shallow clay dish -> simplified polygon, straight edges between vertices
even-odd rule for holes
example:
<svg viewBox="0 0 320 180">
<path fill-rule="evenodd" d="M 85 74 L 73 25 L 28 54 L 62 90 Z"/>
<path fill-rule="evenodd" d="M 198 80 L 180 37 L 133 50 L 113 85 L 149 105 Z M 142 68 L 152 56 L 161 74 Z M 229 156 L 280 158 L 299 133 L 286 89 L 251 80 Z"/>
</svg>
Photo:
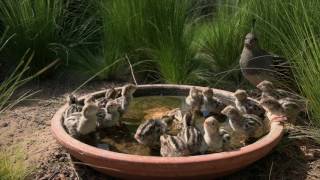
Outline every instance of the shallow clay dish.
<svg viewBox="0 0 320 180">
<path fill-rule="evenodd" d="M 63 105 L 53 117 L 51 127 L 53 135 L 56 139 L 71 155 L 101 172 L 113 176 L 121 177 L 126 179 L 145 178 L 155 178 L 159 179 L 164 178 L 189 178 L 202 177 L 213 178 L 229 174 L 239 170 L 258 160 L 267 154 L 277 145 L 281 138 L 283 133 L 283 126 L 277 122 L 272 122 L 270 132 L 265 136 L 256 142 L 235 151 L 225 152 L 187 157 L 159 157 L 132 155 L 114 152 L 101 149 L 88 145 L 77 140 L 68 135 L 64 129 L 62 123 L 62 116 L 67 105 Z M 134 95 L 136 97 L 140 96 L 163 95 L 186 96 L 191 86 L 181 85 L 165 85 L 158 84 L 154 85 L 140 85 Z M 220 97 L 226 104 L 232 104 L 233 100 L 232 93 L 221 90 L 213 89 L 216 95 Z M 92 94 L 98 98 L 104 96 L 104 91 L 100 91 Z"/>
</svg>

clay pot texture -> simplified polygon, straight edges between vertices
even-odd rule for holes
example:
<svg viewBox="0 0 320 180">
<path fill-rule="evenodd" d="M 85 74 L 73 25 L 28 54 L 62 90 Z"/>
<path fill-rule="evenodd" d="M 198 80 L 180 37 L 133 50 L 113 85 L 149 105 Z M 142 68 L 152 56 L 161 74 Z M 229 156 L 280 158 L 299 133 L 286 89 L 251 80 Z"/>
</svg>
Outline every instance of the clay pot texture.
<svg viewBox="0 0 320 180">
<path fill-rule="evenodd" d="M 268 154 L 280 141 L 283 133 L 283 126 L 278 122 L 272 122 L 270 132 L 259 140 L 252 144 L 233 151 L 209 154 L 185 157 L 163 157 L 143 156 L 126 154 L 109 151 L 97 148 L 86 144 L 73 138 L 67 134 L 62 124 L 63 119 L 62 115 L 67 106 L 67 104 L 58 110 L 52 119 L 51 126 L 52 134 L 55 138 L 70 154 L 84 163 L 94 168 L 99 171 L 108 175 L 129 179 L 133 179 L 144 178 L 148 179 L 153 178 L 159 179 L 168 178 L 184 178 L 206 177 L 211 179 L 229 174 L 239 170 L 251 164 Z M 169 95 L 186 96 L 192 86 L 182 85 L 175 85 L 156 84 L 152 85 L 139 85 L 137 90 L 134 95 L 136 97 L 140 96 L 161 95 Z M 217 89 L 213 89 L 214 93 L 222 99 L 227 104 L 233 104 L 233 93 Z M 91 94 L 98 98 L 104 96 L 104 90 Z"/>
</svg>

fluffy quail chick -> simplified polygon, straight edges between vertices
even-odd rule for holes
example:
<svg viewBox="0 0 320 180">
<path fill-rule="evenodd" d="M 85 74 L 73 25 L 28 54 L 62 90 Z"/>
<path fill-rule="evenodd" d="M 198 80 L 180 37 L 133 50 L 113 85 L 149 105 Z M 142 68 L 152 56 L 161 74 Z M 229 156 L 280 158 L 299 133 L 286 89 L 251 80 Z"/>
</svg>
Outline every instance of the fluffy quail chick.
<svg viewBox="0 0 320 180">
<path fill-rule="evenodd" d="M 202 112 L 205 117 L 207 117 L 214 114 L 220 114 L 221 111 L 226 105 L 222 103 L 219 99 L 215 98 L 213 92 L 211 88 L 207 87 L 208 88 L 203 89 L 202 93 L 203 99 L 203 103 L 201 109 Z"/>
<path fill-rule="evenodd" d="M 144 122 L 138 127 L 134 136 L 134 137 L 139 143 L 147 146 L 151 148 L 156 149 L 160 147 L 160 136 L 166 132 L 167 131 L 167 127 L 166 123 L 160 120 L 156 119 L 152 119 Z"/>
<path fill-rule="evenodd" d="M 97 117 L 96 115 L 98 111 L 98 107 L 96 104 L 92 103 L 87 103 L 83 108 L 81 113 L 76 112 L 76 113 L 71 114 L 68 118 L 64 120 L 64 125 L 66 128 L 69 134 L 73 137 L 78 138 L 82 136 L 96 131 Z"/>
<path fill-rule="evenodd" d="M 300 96 L 294 93 L 289 92 L 281 89 L 275 89 L 274 84 L 269 81 L 263 81 L 257 85 L 257 88 L 261 90 L 262 92 L 261 98 L 266 98 L 271 97 L 278 100 L 283 99 L 285 99 L 285 101 L 289 101 L 295 103 L 299 106 L 299 110 L 302 111 L 307 112 L 306 101 Z"/>
<path fill-rule="evenodd" d="M 224 146 L 228 146 L 230 139 L 230 135 L 229 137 L 228 133 L 220 133 L 219 130 L 220 125 L 218 121 L 212 116 L 209 117 L 205 119 L 203 126 L 204 128 L 204 136 L 203 136 L 208 148 L 207 150 L 211 152 L 220 152 L 222 151 Z"/>
<path fill-rule="evenodd" d="M 222 149 L 225 151 L 232 150 L 231 143 L 231 137 L 229 132 L 222 127 L 219 128 L 219 133 L 222 138 L 222 142 L 223 144 Z"/>
<path fill-rule="evenodd" d="M 181 131 L 179 132 L 178 137 L 180 137 L 186 144 L 191 154 L 198 154 L 198 153 L 202 154 L 206 152 L 207 148 L 207 147 L 200 130 L 196 127 L 194 125 L 195 123 L 193 122 L 192 115 L 191 113 L 186 113 L 183 118 L 183 127 Z"/>
<path fill-rule="evenodd" d="M 81 112 L 81 111 L 83 107 L 79 102 L 77 98 L 72 94 L 70 94 L 69 96 L 68 94 L 67 101 L 68 105 L 69 105 L 65 111 L 63 116 L 65 120 L 67 118 L 71 115 L 71 114 L 77 112 Z"/>
<path fill-rule="evenodd" d="M 248 96 L 246 91 L 244 90 L 237 90 L 234 94 L 235 100 L 235 104 L 237 109 L 243 114 L 252 114 L 256 115 L 260 117 L 264 117 L 265 113 L 265 110 L 256 103 L 255 102 L 250 100 L 247 98 Z"/>
<path fill-rule="evenodd" d="M 114 100 L 116 102 L 120 104 L 120 110 L 119 108 L 120 115 L 124 114 L 127 110 L 129 105 L 133 98 L 133 94 L 136 90 L 138 88 L 134 85 L 132 84 L 128 84 L 126 85 L 122 88 L 121 97 L 118 98 Z"/>
<path fill-rule="evenodd" d="M 191 87 L 189 93 L 190 94 L 186 97 L 185 101 L 187 105 L 191 111 L 199 112 L 201 108 L 202 101 L 202 97 L 200 89 L 199 91 L 196 87 Z"/>
<path fill-rule="evenodd" d="M 257 85 L 257 88 L 261 90 L 261 98 L 263 98 L 272 97 L 277 99 L 279 98 L 277 94 L 275 92 L 274 87 L 272 82 L 266 80 L 264 81 L 263 81 Z"/>
<path fill-rule="evenodd" d="M 167 117 L 169 121 L 167 121 L 167 123 L 170 127 L 170 130 L 174 132 L 178 132 L 181 131 L 181 130 L 183 126 L 183 113 L 181 109 L 180 108 L 176 108 L 176 109 L 171 110 L 166 113 L 163 117 Z"/>
<path fill-rule="evenodd" d="M 261 98 L 265 98 L 270 97 L 277 99 L 280 99 L 288 97 L 294 98 L 295 100 L 302 101 L 301 98 L 293 93 L 284 90 L 278 89 L 276 89 L 273 83 L 269 81 L 265 80 L 266 81 L 263 81 L 256 86 L 260 91 L 261 89 L 262 95 L 261 93 Z"/>
<path fill-rule="evenodd" d="M 231 106 L 227 106 L 226 108 L 221 111 L 221 113 L 227 116 L 228 120 L 229 127 L 228 127 L 230 134 L 231 137 L 230 142 L 230 146 L 234 148 L 238 148 L 243 146 L 245 145 L 245 141 L 249 138 L 248 135 L 247 129 L 245 127 L 245 122 L 243 119 L 241 114 L 235 107 Z"/>
<path fill-rule="evenodd" d="M 262 98 L 259 103 L 260 103 L 261 106 L 266 110 L 266 114 L 269 120 L 270 119 L 272 121 L 283 121 L 287 120 L 287 118 L 285 114 L 284 110 L 280 103 L 275 99 L 271 97 L 265 97 L 267 98 Z"/>
<path fill-rule="evenodd" d="M 186 156 L 190 155 L 190 152 L 187 145 L 180 137 L 176 136 L 166 135 L 167 134 L 160 136 L 160 141 L 161 145 L 160 154 L 164 157 L 175 157 Z"/>
<path fill-rule="evenodd" d="M 243 118 L 245 123 L 244 122 L 244 127 L 246 134 L 248 138 L 252 138 L 256 139 L 262 137 L 268 130 L 269 125 L 268 122 L 270 121 L 261 118 L 253 114 L 245 114 L 241 117 Z"/>
<path fill-rule="evenodd" d="M 251 138 L 258 138 L 262 136 L 265 132 L 266 127 L 265 129 L 266 124 L 263 119 L 253 114 L 241 114 L 235 107 L 231 106 L 227 106 L 221 113 L 226 115 L 229 119 L 229 124 L 232 129 L 235 133 L 238 133 L 245 136 L 246 139 Z"/>
<path fill-rule="evenodd" d="M 116 98 L 118 94 L 118 92 L 113 88 L 108 88 L 106 91 L 105 96 L 99 103 L 99 107 L 104 108 L 106 106 L 107 102 L 112 100 Z"/>
<path fill-rule="evenodd" d="M 282 108 L 283 108 L 284 113 L 288 119 L 288 121 L 292 122 L 296 122 L 295 121 L 297 118 L 302 108 L 293 100 L 290 98 L 283 98 L 285 99 L 280 99 L 279 102 L 280 103 Z"/>
<path fill-rule="evenodd" d="M 120 114 L 119 112 L 120 104 L 116 103 L 112 101 L 109 101 L 106 105 L 106 107 L 104 108 L 100 108 L 97 114 L 98 120 L 98 127 L 100 128 L 104 128 L 116 126 L 120 126 Z"/>
</svg>

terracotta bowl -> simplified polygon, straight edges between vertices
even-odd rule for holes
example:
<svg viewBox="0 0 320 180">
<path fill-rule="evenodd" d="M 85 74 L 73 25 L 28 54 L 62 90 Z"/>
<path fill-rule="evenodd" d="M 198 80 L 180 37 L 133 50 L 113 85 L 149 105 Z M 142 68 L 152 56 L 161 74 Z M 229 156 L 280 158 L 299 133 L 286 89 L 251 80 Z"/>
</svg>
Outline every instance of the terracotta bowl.
<svg viewBox="0 0 320 180">
<path fill-rule="evenodd" d="M 256 142 L 240 149 L 234 151 L 217 153 L 185 157 L 159 157 L 132 155 L 114 152 L 101 149 L 88 145 L 77 140 L 68 135 L 62 125 L 63 120 L 62 115 L 67 105 L 63 105 L 53 117 L 51 126 L 52 134 L 56 139 L 71 155 L 99 171 L 106 174 L 127 179 L 144 178 L 154 178 L 158 179 L 165 178 L 187 178 L 202 177 L 213 178 L 229 174 L 239 170 L 251 164 L 268 154 L 279 142 L 283 133 L 283 126 L 277 122 L 272 122 L 270 132 L 265 136 Z M 183 85 L 165 85 L 158 84 L 154 85 L 139 85 L 134 97 L 156 95 L 165 95 L 186 96 L 191 86 Z M 233 103 L 232 93 L 223 90 L 213 89 L 216 95 L 220 97 L 225 103 L 229 104 Z M 97 98 L 104 96 L 104 91 L 100 91 L 92 94 Z"/>
</svg>

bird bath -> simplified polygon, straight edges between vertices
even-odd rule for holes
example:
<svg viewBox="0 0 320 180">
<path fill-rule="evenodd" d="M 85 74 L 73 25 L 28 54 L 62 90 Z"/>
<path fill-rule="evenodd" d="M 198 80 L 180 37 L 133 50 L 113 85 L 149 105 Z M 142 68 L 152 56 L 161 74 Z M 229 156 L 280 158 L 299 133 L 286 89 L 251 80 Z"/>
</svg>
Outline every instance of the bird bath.
<svg viewBox="0 0 320 180">
<path fill-rule="evenodd" d="M 163 157 L 138 155 L 122 153 L 106 150 L 89 145 L 71 137 L 65 130 L 63 126 L 63 112 L 67 107 L 67 103 L 57 111 L 52 120 L 51 128 L 53 135 L 62 146 L 73 156 L 88 165 L 103 173 L 110 175 L 129 179 L 136 178 L 191 178 L 197 176 L 212 178 L 229 174 L 249 165 L 263 157 L 267 154 L 277 145 L 281 138 L 283 133 L 283 126 L 278 122 L 272 122 L 269 133 L 257 141 L 251 144 L 236 150 L 225 152 L 201 155 L 182 157 Z M 149 101 L 156 96 L 166 96 L 173 101 L 167 104 L 173 105 L 179 101 L 179 96 L 185 97 L 192 86 L 182 85 L 167 85 L 158 84 L 154 85 L 139 85 L 137 90 L 134 94 L 134 97 L 150 97 Z M 214 92 L 225 104 L 230 105 L 234 103 L 233 93 L 223 90 L 213 89 Z M 103 97 L 105 92 L 104 90 L 91 94 L 96 98 Z"/>
</svg>

